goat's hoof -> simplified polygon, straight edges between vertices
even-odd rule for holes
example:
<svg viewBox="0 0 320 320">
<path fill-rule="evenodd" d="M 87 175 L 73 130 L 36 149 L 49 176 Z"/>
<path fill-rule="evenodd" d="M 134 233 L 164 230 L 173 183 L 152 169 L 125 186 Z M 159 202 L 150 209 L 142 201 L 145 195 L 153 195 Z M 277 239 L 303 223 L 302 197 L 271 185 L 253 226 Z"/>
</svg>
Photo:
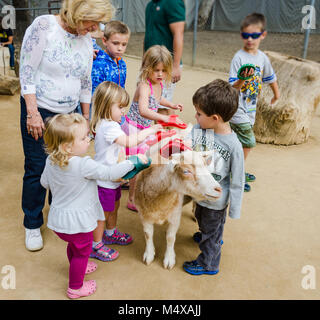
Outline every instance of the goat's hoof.
<svg viewBox="0 0 320 320">
<path fill-rule="evenodd" d="M 163 262 L 164 268 L 171 270 L 174 267 L 175 263 L 175 259 L 170 259 L 166 257 Z"/>
<path fill-rule="evenodd" d="M 145 252 L 143 256 L 143 261 L 148 265 L 150 265 L 154 259 L 154 254 L 152 255 L 148 254 Z"/>
</svg>

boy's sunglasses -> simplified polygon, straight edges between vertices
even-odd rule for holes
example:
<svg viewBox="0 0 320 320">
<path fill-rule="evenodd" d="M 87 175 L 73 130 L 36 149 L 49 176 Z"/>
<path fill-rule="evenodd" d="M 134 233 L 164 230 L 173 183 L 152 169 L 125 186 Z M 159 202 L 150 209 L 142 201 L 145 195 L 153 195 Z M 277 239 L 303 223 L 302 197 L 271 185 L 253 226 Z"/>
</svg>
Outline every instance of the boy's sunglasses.
<svg viewBox="0 0 320 320">
<path fill-rule="evenodd" d="M 242 32 L 241 35 L 243 39 L 248 39 L 250 37 L 253 39 L 258 39 L 263 33 L 264 32 L 256 33 L 248 33 Z"/>
</svg>

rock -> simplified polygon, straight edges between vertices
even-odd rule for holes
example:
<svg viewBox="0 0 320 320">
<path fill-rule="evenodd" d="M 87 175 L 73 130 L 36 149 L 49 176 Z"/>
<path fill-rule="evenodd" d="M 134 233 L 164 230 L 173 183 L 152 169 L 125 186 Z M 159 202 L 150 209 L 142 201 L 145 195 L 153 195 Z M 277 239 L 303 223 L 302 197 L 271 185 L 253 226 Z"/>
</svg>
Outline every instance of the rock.
<svg viewBox="0 0 320 320">
<path fill-rule="evenodd" d="M 306 142 L 310 134 L 311 121 L 317 107 L 320 103 L 320 64 L 315 62 L 274 52 L 266 51 L 277 76 L 280 93 L 280 98 L 272 107 L 270 104 L 273 94 L 269 85 L 264 87 L 258 99 L 256 118 L 254 129 L 257 142 L 281 145 L 287 145 L 300 144 Z"/>
<path fill-rule="evenodd" d="M 6 47 L 0 47 L 0 76 L 12 76 L 12 77 L 16 76 L 15 70 L 11 70 L 10 65 L 10 53 L 8 48 Z"/>
<path fill-rule="evenodd" d="M 10 56 L 9 49 L 6 47 L 0 47 L 0 94 L 3 95 L 14 95 L 16 91 L 20 88 L 20 82 L 18 77 L 16 77 L 16 70 L 11 70 L 10 65 Z M 17 68 L 17 63 L 16 61 L 15 68 Z"/>
<path fill-rule="evenodd" d="M 15 77 L 7 76 L 0 76 L 0 95 L 14 95 L 17 90 L 19 90 L 20 86 L 20 83 L 19 78 Z"/>
</svg>

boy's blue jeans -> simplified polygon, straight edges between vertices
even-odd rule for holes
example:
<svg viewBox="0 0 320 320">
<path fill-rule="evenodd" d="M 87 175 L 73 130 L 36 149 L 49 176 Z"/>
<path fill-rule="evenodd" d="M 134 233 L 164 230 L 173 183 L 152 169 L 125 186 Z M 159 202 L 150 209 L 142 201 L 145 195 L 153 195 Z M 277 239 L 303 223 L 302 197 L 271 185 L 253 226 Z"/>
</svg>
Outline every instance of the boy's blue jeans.
<svg viewBox="0 0 320 320">
<path fill-rule="evenodd" d="M 25 171 L 23 179 L 22 198 L 22 209 L 24 213 L 24 226 L 29 229 L 34 229 L 39 228 L 43 223 L 43 214 L 42 210 L 45 204 L 46 189 L 41 186 L 40 182 L 40 178 L 45 166 L 47 156 L 43 147 L 43 138 L 39 138 L 37 141 L 27 132 L 26 119 L 26 104 L 24 98 L 20 97 L 21 111 L 20 123 L 23 149 L 25 157 L 24 169 Z M 53 116 L 56 114 L 47 110 L 39 108 L 39 111 L 44 121 L 46 117 Z"/>
<path fill-rule="evenodd" d="M 219 271 L 219 268 L 221 256 L 221 242 L 224 230 L 224 226 L 226 219 L 227 208 L 220 210 L 216 210 L 203 207 L 197 204 L 195 214 L 201 233 L 202 233 L 201 238 L 199 245 L 201 252 L 197 258 L 197 262 L 205 269 L 211 271 Z"/>
</svg>

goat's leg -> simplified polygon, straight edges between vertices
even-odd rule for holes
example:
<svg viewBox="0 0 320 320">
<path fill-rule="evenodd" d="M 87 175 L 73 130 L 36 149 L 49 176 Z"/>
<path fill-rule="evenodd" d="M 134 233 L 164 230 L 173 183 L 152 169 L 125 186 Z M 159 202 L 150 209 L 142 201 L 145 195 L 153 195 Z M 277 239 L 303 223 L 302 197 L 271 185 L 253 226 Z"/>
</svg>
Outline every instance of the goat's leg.
<svg viewBox="0 0 320 320">
<path fill-rule="evenodd" d="M 153 242 L 153 237 L 154 225 L 150 223 L 144 222 L 143 221 L 143 226 L 146 243 L 146 248 L 143 257 L 143 261 L 148 265 L 154 260 L 155 250 Z"/>
<path fill-rule="evenodd" d="M 171 269 L 174 267 L 175 263 L 175 254 L 174 247 L 176 236 L 177 231 L 179 227 L 180 221 L 181 220 L 177 221 L 173 222 L 175 223 L 170 222 L 168 227 L 166 236 L 167 244 L 167 248 L 165 254 L 164 261 L 163 259 L 163 264 L 165 268 Z"/>
</svg>

